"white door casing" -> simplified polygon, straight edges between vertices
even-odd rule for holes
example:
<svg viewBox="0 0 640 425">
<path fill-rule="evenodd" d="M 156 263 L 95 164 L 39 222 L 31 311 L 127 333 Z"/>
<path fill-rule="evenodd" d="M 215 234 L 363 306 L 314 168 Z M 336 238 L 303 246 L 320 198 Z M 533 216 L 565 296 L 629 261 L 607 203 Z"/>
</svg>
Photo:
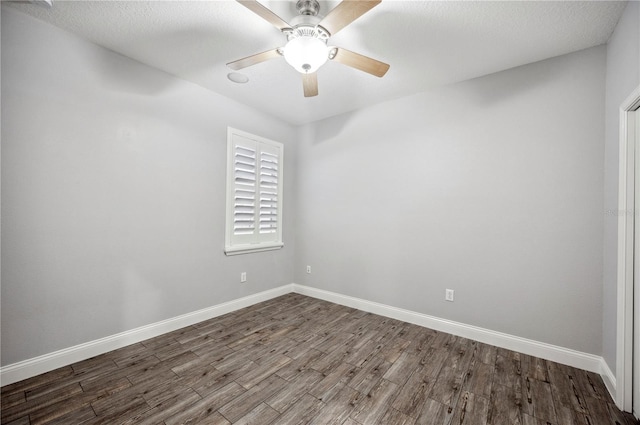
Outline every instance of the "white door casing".
<svg viewBox="0 0 640 425">
<path fill-rule="evenodd" d="M 616 404 L 621 410 L 632 412 L 633 404 L 633 306 L 634 302 L 633 291 L 634 247 L 635 173 L 636 127 L 634 111 L 640 107 L 640 86 L 620 106 L 620 136 L 618 214 L 618 251 L 617 286 L 617 325 L 615 398 Z"/>
<path fill-rule="evenodd" d="M 634 209 L 630 212 L 634 217 L 634 268 L 633 291 L 633 350 L 632 369 L 633 373 L 632 398 L 632 412 L 637 419 L 640 415 L 640 223 L 636 219 L 640 210 L 640 109 L 629 113 L 629 134 L 631 143 L 634 145 L 634 173 L 635 177 L 634 192 Z"/>
</svg>

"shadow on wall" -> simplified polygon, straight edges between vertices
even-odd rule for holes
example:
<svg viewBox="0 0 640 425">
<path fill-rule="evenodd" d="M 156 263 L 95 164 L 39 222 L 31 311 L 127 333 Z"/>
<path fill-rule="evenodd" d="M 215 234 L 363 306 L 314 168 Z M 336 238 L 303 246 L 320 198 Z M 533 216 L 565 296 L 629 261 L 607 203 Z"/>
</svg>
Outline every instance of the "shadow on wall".
<svg viewBox="0 0 640 425">
<path fill-rule="evenodd" d="M 482 107 L 495 105 L 508 102 L 515 98 L 521 97 L 525 93 L 537 91 L 539 87 L 541 87 L 553 80 L 551 68 L 539 63 L 526 65 L 508 70 L 495 73 L 462 82 L 457 84 L 465 93 L 468 100 L 473 102 L 475 106 Z"/>
<path fill-rule="evenodd" d="M 524 94 L 538 91 L 540 87 L 544 87 L 556 78 L 554 74 L 560 71 L 545 64 L 546 60 L 537 63 L 531 64 L 444 86 L 436 87 L 426 91 L 407 96 L 401 99 L 394 99 L 369 107 L 379 109 L 390 108 L 394 109 L 393 113 L 388 114 L 390 122 L 383 127 L 390 128 L 411 127 L 414 120 L 433 119 L 439 114 L 441 102 L 465 102 L 481 109 L 503 104 L 508 104 L 514 99 L 521 98 Z M 308 126 L 307 130 L 313 144 L 320 144 L 331 140 L 343 134 L 349 123 L 360 119 L 359 115 L 366 112 L 362 109 L 349 112 L 323 120 Z M 431 116 L 417 116 L 415 106 L 424 113 L 430 110 Z M 371 122 L 372 126 L 380 126 L 380 123 Z M 558 61 L 557 57 L 548 60 Z"/>
<path fill-rule="evenodd" d="M 172 55 L 172 62 L 181 64 L 180 69 L 176 69 L 177 73 L 198 81 L 215 66 L 221 65 L 220 55 L 214 53 L 222 49 L 223 43 L 231 34 L 214 33 L 203 29 L 197 30 L 192 29 L 188 31 L 175 31 L 166 33 L 144 40 L 136 39 L 136 43 L 143 46 L 167 46 L 166 53 Z M 105 49 L 96 50 L 95 67 L 96 74 L 101 76 L 104 87 L 116 92 L 152 96 L 168 90 L 179 81 L 172 74 L 149 73 L 147 65 L 134 61 L 127 57 Z M 187 40 L 197 38 L 210 46 L 211 55 L 196 55 L 189 49 L 179 48 L 181 40 Z"/>
<path fill-rule="evenodd" d="M 358 114 L 359 110 L 349 112 L 325 119 L 317 123 L 313 123 L 307 126 L 308 136 L 311 137 L 312 143 L 315 145 L 329 141 L 339 136 L 347 126 L 347 124 L 355 118 Z"/>
</svg>

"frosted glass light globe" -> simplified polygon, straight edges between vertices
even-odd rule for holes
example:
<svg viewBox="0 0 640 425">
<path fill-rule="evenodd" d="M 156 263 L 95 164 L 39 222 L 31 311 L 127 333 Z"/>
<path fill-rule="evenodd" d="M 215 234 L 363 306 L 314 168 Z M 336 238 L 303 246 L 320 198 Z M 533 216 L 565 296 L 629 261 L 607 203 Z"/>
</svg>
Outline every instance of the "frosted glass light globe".
<svg viewBox="0 0 640 425">
<path fill-rule="evenodd" d="M 326 44 L 316 37 L 305 36 L 301 36 L 292 39 L 285 45 L 284 52 L 284 57 L 286 61 L 300 73 L 313 73 L 327 61 L 328 57 L 328 48 Z"/>
</svg>

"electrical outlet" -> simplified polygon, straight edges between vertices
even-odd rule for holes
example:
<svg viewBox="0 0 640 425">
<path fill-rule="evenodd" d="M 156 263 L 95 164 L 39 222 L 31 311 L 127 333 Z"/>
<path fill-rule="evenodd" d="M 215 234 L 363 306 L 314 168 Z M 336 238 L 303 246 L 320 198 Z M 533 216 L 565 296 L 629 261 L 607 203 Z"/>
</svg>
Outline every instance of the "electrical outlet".
<svg viewBox="0 0 640 425">
<path fill-rule="evenodd" d="M 306 273 L 309 274 L 311 273 L 311 267 L 312 266 L 308 265 L 306 267 Z"/>
<path fill-rule="evenodd" d="M 452 289 L 446 289 L 445 296 L 445 300 L 448 301 L 453 302 L 454 300 L 454 290 Z"/>
<path fill-rule="evenodd" d="M 246 272 L 242 272 L 241 274 L 240 281 L 242 283 L 246 282 L 247 280 L 247 274 Z"/>
</svg>

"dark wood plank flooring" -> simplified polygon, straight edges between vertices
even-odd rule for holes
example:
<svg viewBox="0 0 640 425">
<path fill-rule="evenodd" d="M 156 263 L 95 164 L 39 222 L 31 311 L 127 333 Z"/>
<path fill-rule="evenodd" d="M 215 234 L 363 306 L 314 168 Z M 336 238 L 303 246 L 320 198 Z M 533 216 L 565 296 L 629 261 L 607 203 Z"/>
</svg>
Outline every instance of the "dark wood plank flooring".
<svg viewBox="0 0 640 425">
<path fill-rule="evenodd" d="M 3 387 L 1 391 L 1 423 L 14 425 L 59 424 L 334 424 L 354 425 L 383 424 L 417 424 L 630 425 L 638 424 L 630 415 L 617 410 L 599 375 L 534 357 L 297 294 L 290 294 Z"/>
</svg>

